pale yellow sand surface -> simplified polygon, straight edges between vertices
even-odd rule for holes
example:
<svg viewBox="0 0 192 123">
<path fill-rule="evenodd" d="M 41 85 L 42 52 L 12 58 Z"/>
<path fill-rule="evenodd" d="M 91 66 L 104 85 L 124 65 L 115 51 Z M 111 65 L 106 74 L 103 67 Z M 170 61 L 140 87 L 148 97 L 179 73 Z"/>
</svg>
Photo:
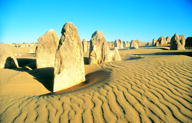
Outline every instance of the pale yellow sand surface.
<svg viewBox="0 0 192 123">
<path fill-rule="evenodd" d="M 69 122 L 76 123 L 93 123 L 91 122 L 100 123 L 108 122 L 113 123 L 125 123 L 129 122 L 134 123 L 166 122 L 171 123 L 183 122 L 188 123 L 192 122 L 192 55 L 192 51 L 188 50 L 184 52 L 180 51 L 174 51 L 166 50 L 163 48 L 143 48 L 145 49 L 124 50 L 120 50 L 123 61 L 101 64 L 103 65 L 86 65 L 87 82 L 81 85 L 53 94 L 36 78 L 30 72 L 5 69 L 0 69 L 0 123 L 65 123 Z M 42 80 L 48 81 L 50 78 L 43 74 Z M 27 70 L 38 73 L 39 75 L 39 71 L 31 70 Z"/>
</svg>

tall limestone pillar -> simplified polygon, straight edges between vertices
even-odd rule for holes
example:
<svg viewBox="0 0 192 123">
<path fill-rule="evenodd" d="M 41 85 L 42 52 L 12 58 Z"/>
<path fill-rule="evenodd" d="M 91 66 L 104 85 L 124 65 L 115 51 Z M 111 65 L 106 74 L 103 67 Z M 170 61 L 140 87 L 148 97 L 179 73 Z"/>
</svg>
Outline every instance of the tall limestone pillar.
<svg viewBox="0 0 192 123">
<path fill-rule="evenodd" d="M 54 92 L 71 87 L 84 81 L 85 81 L 85 74 L 83 56 L 83 51 L 82 44 L 80 38 L 78 34 L 77 28 L 71 23 L 66 23 L 63 27 L 62 31 L 61 32 L 61 37 L 59 43 L 58 48 L 56 52 L 55 62 L 54 77 L 54 85 L 53 90 Z"/>
</svg>

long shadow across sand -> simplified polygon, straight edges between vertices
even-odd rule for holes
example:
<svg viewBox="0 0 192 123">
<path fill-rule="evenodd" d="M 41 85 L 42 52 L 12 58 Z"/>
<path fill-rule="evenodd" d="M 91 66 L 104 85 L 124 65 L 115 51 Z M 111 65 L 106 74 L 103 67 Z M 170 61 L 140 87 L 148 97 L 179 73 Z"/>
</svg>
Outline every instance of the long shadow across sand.
<svg viewBox="0 0 192 123">
<path fill-rule="evenodd" d="M 159 52 L 155 53 L 143 54 L 133 54 L 136 55 L 182 55 L 191 56 L 192 58 L 192 52 Z"/>
<path fill-rule="evenodd" d="M 37 69 L 36 64 L 36 59 L 24 58 L 18 58 L 17 60 L 20 68 L 15 70 L 22 71 L 23 71 L 28 73 L 34 77 L 34 79 L 38 80 L 39 82 L 43 84 L 45 88 L 46 88 L 50 91 L 52 92 L 53 90 L 53 86 L 54 72 L 54 68 L 52 67 L 41 68 Z"/>
<path fill-rule="evenodd" d="M 70 93 L 72 93 L 83 90 L 84 92 L 86 88 L 87 89 L 88 89 L 92 87 L 99 88 L 105 85 L 105 83 L 106 85 L 109 79 L 111 74 L 110 70 L 99 70 L 88 74 L 85 76 L 86 80 L 87 81 L 81 82 L 83 83 L 78 84 L 66 89 L 58 91 L 58 92 L 44 94 L 39 96 L 45 96 L 60 95 L 64 95 Z"/>
<path fill-rule="evenodd" d="M 31 70 L 25 71 L 30 74 L 37 80 L 45 86 L 48 90 L 52 92 L 53 90 L 53 86 L 54 72 L 54 68 L 52 67 L 48 67 L 46 68 L 42 68 Z"/>
</svg>

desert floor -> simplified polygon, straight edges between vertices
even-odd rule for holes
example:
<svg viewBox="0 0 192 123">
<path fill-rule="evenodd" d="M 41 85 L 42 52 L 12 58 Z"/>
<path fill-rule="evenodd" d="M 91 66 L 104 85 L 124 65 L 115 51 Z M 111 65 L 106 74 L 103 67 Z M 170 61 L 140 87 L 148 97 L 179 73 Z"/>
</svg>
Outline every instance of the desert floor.
<svg viewBox="0 0 192 123">
<path fill-rule="evenodd" d="M 107 63 L 100 65 L 86 65 L 87 80 L 86 82 L 66 90 L 52 94 L 49 90 L 51 90 L 52 75 L 53 71 L 51 68 L 40 69 L 40 70 L 33 69 L 34 64 L 32 63 L 35 59 L 26 60 L 22 63 L 22 59 L 19 64 L 23 64 L 23 68 L 16 70 L 4 69 L 0 69 L 0 123 L 24 123 L 22 122 L 30 123 L 63 123 L 68 122 L 79 123 L 83 122 L 90 123 L 94 122 L 98 123 L 109 122 L 111 123 L 116 122 L 122 123 L 130 122 L 137 123 L 141 122 L 145 123 L 152 122 L 167 122 L 171 123 L 184 122 L 192 122 L 192 50 L 180 51 L 172 51 L 161 48 L 149 47 L 151 48 L 147 48 L 128 50 L 119 50 L 123 60 L 119 62 Z M 34 58 L 31 55 L 30 58 Z"/>
</svg>

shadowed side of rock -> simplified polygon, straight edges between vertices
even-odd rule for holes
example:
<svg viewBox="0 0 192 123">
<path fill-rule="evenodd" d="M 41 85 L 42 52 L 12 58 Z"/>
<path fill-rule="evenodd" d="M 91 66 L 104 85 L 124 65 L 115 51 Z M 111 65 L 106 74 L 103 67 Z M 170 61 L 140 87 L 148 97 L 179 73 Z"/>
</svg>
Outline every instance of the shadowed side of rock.
<svg viewBox="0 0 192 123">
<path fill-rule="evenodd" d="M 13 69 L 18 68 L 18 63 L 15 56 L 16 56 L 15 52 L 16 52 L 14 47 L 11 46 L 7 44 L 0 44 L 0 48 L 1 46 L 0 51 L 0 68 L 2 68 Z"/>
<path fill-rule="evenodd" d="M 192 37 L 188 37 L 186 40 L 185 47 L 188 48 L 192 48 Z"/>
</svg>

